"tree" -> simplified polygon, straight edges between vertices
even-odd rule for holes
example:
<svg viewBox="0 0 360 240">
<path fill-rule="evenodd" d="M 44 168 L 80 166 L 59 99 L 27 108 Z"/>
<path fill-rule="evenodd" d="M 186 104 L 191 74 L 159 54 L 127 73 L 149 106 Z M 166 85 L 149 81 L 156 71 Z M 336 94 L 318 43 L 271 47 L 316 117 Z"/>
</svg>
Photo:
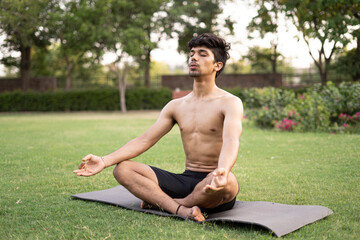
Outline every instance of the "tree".
<svg viewBox="0 0 360 240">
<path fill-rule="evenodd" d="M 336 52 L 344 48 L 354 37 L 354 28 L 359 30 L 359 22 L 353 20 L 359 11 L 359 4 L 358 0 L 345 1 L 341 0 L 313 0 L 309 1 L 297 0 L 260 0 L 261 4 L 276 6 L 272 8 L 267 8 L 273 15 L 280 12 L 285 14 L 286 18 L 292 22 L 295 26 L 308 46 L 309 53 L 318 69 L 321 79 L 322 84 L 326 84 L 328 77 L 328 73 L 330 69 L 330 64 Z M 265 14 L 263 18 L 260 11 L 259 14 L 265 24 L 269 14 Z M 313 50 L 313 42 L 317 42 L 319 46 L 315 53 Z"/>
<path fill-rule="evenodd" d="M 115 74 L 118 81 L 118 87 L 119 87 L 121 111 L 126 112 L 125 94 L 126 88 L 126 80 L 129 69 L 129 63 L 135 58 L 142 55 L 143 52 L 140 46 L 144 46 L 146 32 L 144 32 L 144 19 L 146 19 L 142 11 L 142 0 L 135 0 L 131 1 L 121 0 L 108 0 L 106 6 L 106 12 L 102 29 L 102 34 L 97 44 L 99 48 L 109 51 L 115 54 L 116 58 L 111 65 L 111 69 Z"/>
<path fill-rule="evenodd" d="M 278 44 L 278 35 L 279 21 L 280 23 L 279 16 L 279 8 L 278 1 L 271 1 L 255 0 L 256 4 L 259 5 L 258 14 L 252 19 L 247 28 L 250 33 L 248 36 L 249 40 L 255 38 L 254 33 L 257 32 L 262 39 L 267 35 L 271 35 L 271 49 L 272 47 L 271 53 L 262 54 L 271 64 L 272 73 L 277 73 L 277 67 L 278 59 L 280 55 L 277 50 Z M 255 46 L 248 55 L 253 55 L 257 53 L 259 49 L 258 50 Z"/>
<path fill-rule="evenodd" d="M 229 74 L 246 74 L 250 73 L 251 69 L 251 65 L 244 60 L 245 59 L 241 59 L 239 60 L 234 62 L 230 62 L 226 64 L 226 68 L 224 69 L 224 73 Z"/>
<path fill-rule="evenodd" d="M 202 1 L 194 0 L 188 0 L 184 1 L 176 0 L 146 0 L 137 6 L 142 9 L 143 15 L 143 28 L 145 32 L 145 39 L 142 43 L 141 47 L 143 52 L 137 59 L 139 65 L 144 71 L 144 80 L 146 88 L 150 86 L 150 81 L 151 51 L 158 47 L 158 42 L 164 38 L 174 38 L 178 37 L 179 45 L 179 49 L 182 53 L 187 50 L 186 42 L 196 34 L 200 34 L 206 32 L 213 32 L 217 33 L 219 25 L 223 26 L 216 21 L 218 15 L 222 13 L 221 3 L 225 2 L 225 0 L 206 0 Z M 233 22 L 226 18 L 224 28 L 230 29 L 230 33 L 233 33 Z"/>
<path fill-rule="evenodd" d="M 331 1 L 327 0 L 302 1 L 298 0 L 294 1 L 286 0 L 282 0 L 283 10 L 301 33 L 309 49 L 309 53 L 318 69 L 322 84 L 325 85 L 328 79 L 328 73 L 330 69 L 330 65 L 334 55 L 339 49 L 342 49 L 349 43 L 350 39 L 347 34 L 348 30 L 347 21 L 342 15 L 343 9 L 352 8 L 351 4 L 345 2 L 340 0 L 335 0 Z M 317 58 L 311 48 L 311 40 L 315 40 L 320 43 L 317 52 Z"/>
<path fill-rule="evenodd" d="M 146 87 L 150 87 L 150 83 L 151 55 L 151 51 L 158 47 L 158 43 L 163 36 L 169 31 L 169 25 L 165 23 L 164 18 L 165 20 L 167 15 L 165 11 L 168 4 L 170 0 L 143 0 L 137 7 L 143 10 L 141 14 L 140 13 L 141 20 L 143 23 L 144 39 L 141 41 L 139 41 L 140 45 L 139 47 L 142 49 L 142 54 L 136 57 L 137 62 L 138 62 L 140 67 L 144 72 L 144 82 Z"/>
<path fill-rule="evenodd" d="M 103 22 L 107 7 L 106 1 L 82 0 L 78 0 L 68 1 L 62 0 L 53 15 L 53 24 L 52 29 L 56 34 L 56 39 L 60 44 L 60 53 L 66 64 L 66 70 L 67 74 L 66 79 L 66 90 L 69 91 L 71 87 L 72 77 L 72 72 L 79 59 L 84 59 L 86 54 L 92 51 L 95 56 L 92 60 L 96 60 L 101 55 L 102 49 L 97 47 L 96 45 L 102 33 Z"/>
<path fill-rule="evenodd" d="M 337 72 L 349 75 L 352 77 L 353 81 L 359 81 L 360 79 L 360 52 L 357 52 L 359 48 L 355 48 L 348 51 L 346 51 L 337 58 L 336 59 L 334 64 L 334 68 L 335 68 Z"/>
<path fill-rule="evenodd" d="M 248 54 L 243 58 L 247 58 L 251 65 L 251 72 L 260 73 L 277 73 L 276 71 L 274 72 L 274 65 L 277 65 L 274 63 L 273 54 L 273 50 L 269 48 L 263 48 L 256 46 L 249 48 Z"/>
<path fill-rule="evenodd" d="M 50 43 L 49 41 L 52 36 L 49 30 L 49 25 L 51 25 L 51 19 L 48 13 L 53 11 L 57 1 L 51 0 L 25 0 L 21 1 L 1 0 L 0 5 L 0 33 L 6 36 L 3 46 L 9 50 L 9 52 L 14 51 L 20 52 L 21 56 L 19 62 L 10 56 L 5 56 L 2 60 L 3 63 L 8 65 L 10 64 L 19 66 L 20 70 L 20 74 L 23 84 L 23 90 L 25 91 L 29 89 L 30 79 L 31 57 L 31 53 L 34 46 L 44 47 Z"/>
<path fill-rule="evenodd" d="M 336 10 L 338 12 L 337 16 L 334 20 L 333 24 L 334 28 L 342 28 L 345 26 L 347 29 L 347 35 L 351 36 L 355 43 L 355 47 L 350 50 L 345 50 L 336 60 L 335 64 L 335 68 L 339 71 L 343 73 L 348 74 L 352 77 L 354 81 L 360 81 L 360 0 L 351 0 L 346 4 L 342 4 L 338 3 Z"/>
<path fill-rule="evenodd" d="M 178 40 L 178 49 L 181 53 L 188 52 L 187 43 L 190 39 L 197 35 L 208 32 L 211 32 L 217 34 L 228 31 L 228 35 L 234 33 L 233 21 L 228 17 L 222 22 L 218 22 L 218 17 L 223 11 L 220 5 L 226 2 L 226 0 L 205 0 L 201 1 L 197 0 L 172 0 L 172 6 L 167 15 L 172 16 L 167 20 L 172 21 L 172 27 L 173 35 L 177 36 Z"/>
<path fill-rule="evenodd" d="M 60 43 L 55 43 L 45 48 L 40 48 L 34 47 L 32 52 L 31 67 L 31 77 L 42 76 L 53 76 L 57 78 L 58 86 L 62 86 L 66 87 L 66 79 L 68 76 L 67 67 L 67 63 L 64 58 Z M 78 80 L 80 84 L 98 83 L 99 79 L 99 77 L 106 73 L 103 72 L 104 68 L 92 55 L 88 54 L 82 54 L 78 56 L 70 55 L 69 57 L 73 63 L 71 73 L 72 78 Z M 61 84 L 64 79 L 64 85 Z"/>
</svg>

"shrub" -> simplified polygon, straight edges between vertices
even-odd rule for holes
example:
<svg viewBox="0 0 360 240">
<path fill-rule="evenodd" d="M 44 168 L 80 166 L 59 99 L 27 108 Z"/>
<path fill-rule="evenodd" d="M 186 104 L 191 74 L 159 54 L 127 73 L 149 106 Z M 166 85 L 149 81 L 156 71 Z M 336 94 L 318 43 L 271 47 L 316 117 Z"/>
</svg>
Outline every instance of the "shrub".
<svg viewBox="0 0 360 240">
<path fill-rule="evenodd" d="M 360 112 L 360 83 L 341 83 L 338 87 L 332 83 L 328 83 L 326 86 L 316 85 L 296 95 L 292 90 L 279 89 L 269 88 L 253 90 L 245 90 L 241 93 L 243 97 L 244 107 L 247 103 L 257 109 L 251 109 L 248 117 L 254 120 L 257 126 L 280 129 L 284 131 L 324 131 L 347 132 L 359 132 L 360 130 L 357 112 Z M 251 96 L 255 93 L 254 102 L 245 97 Z M 256 101 L 260 106 L 252 105 Z M 345 121 L 344 119 L 345 114 L 347 116 Z"/>
<path fill-rule="evenodd" d="M 120 110 L 119 93 L 116 89 L 92 89 L 90 90 L 79 90 L 67 92 L 60 91 L 39 93 L 31 91 L 25 93 L 17 91 L 13 92 L 0 93 L 0 111 L 4 112 L 25 111 L 81 111 L 85 110 L 89 111 L 106 110 Z M 128 110 L 157 109 L 161 109 L 165 104 L 171 100 L 172 95 L 170 90 L 166 89 L 149 89 L 141 88 L 139 89 L 128 89 L 126 93 L 126 102 Z"/>
<path fill-rule="evenodd" d="M 283 131 L 293 131 L 293 127 L 297 125 L 298 123 L 288 118 L 284 118 L 284 119 L 278 122 L 277 120 L 276 123 L 275 128 L 281 129 Z"/>
<path fill-rule="evenodd" d="M 261 108 L 254 112 L 253 118 L 258 126 L 269 128 L 273 128 L 277 121 L 284 119 L 287 115 L 287 111 L 286 113 L 285 107 L 295 99 L 295 95 L 293 91 L 289 90 L 280 89 L 272 88 L 266 88 L 262 89 L 257 89 L 258 97 L 258 101 Z"/>
<path fill-rule="evenodd" d="M 338 115 L 338 120 L 334 125 L 333 129 L 334 131 L 343 132 L 350 132 L 348 133 L 355 132 L 360 133 L 360 112 L 358 112 L 353 115 L 349 115 L 345 113 L 340 113 L 339 117 Z"/>
<path fill-rule="evenodd" d="M 295 129 L 302 131 L 307 131 L 328 130 L 330 122 L 330 113 L 324 101 L 319 92 L 315 89 L 309 89 L 306 93 L 299 96 L 290 104 L 289 103 L 286 107 L 287 112 L 296 111 L 297 115 L 293 116 L 294 121 L 298 123 Z"/>
</svg>

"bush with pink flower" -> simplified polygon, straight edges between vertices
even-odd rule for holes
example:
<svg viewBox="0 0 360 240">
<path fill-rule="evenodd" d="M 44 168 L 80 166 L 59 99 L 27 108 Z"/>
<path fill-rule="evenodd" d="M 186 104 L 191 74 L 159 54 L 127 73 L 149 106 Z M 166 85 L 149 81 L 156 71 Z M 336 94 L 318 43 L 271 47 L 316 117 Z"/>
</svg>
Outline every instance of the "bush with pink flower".
<svg viewBox="0 0 360 240">
<path fill-rule="evenodd" d="M 340 133 L 341 132 L 356 132 L 360 127 L 360 112 L 358 112 L 352 115 L 351 115 L 344 113 L 340 113 L 338 117 L 338 123 L 337 127 Z"/>
<path fill-rule="evenodd" d="M 360 83 L 342 83 L 338 86 L 329 82 L 326 86 L 316 85 L 301 93 L 297 94 L 292 90 L 269 88 L 265 88 L 260 91 L 251 91 L 251 94 L 246 95 L 246 90 L 243 91 L 242 99 L 246 108 L 249 107 L 253 109 L 247 110 L 249 120 L 254 120 L 255 124 L 260 127 L 273 128 L 283 131 L 323 131 L 337 133 L 351 132 L 360 133 Z M 248 102 L 252 104 L 247 104 L 247 98 L 252 98 L 252 94 L 259 94 L 255 99 L 257 100 Z"/>
<path fill-rule="evenodd" d="M 290 119 L 286 118 L 282 119 L 284 120 L 276 121 L 275 128 L 279 129 L 283 131 L 293 131 L 294 129 L 293 127 L 297 125 L 297 122 L 294 121 Z"/>
</svg>

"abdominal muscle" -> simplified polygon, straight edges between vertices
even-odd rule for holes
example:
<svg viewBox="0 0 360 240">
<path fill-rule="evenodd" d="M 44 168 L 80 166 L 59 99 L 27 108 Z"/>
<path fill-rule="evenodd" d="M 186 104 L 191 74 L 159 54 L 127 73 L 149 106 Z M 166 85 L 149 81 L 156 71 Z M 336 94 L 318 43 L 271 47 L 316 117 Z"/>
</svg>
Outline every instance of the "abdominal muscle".
<svg viewBox="0 0 360 240">
<path fill-rule="evenodd" d="M 217 137 L 212 134 L 208 134 L 212 136 L 206 136 L 206 134 L 195 133 L 191 134 L 182 134 L 183 145 L 186 157 L 186 169 L 189 170 L 199 172 L 209 172 L 213 171 L 217 168 L 218 164 L 218 160 L 220 153 L 222 145 L 222 140 L 221 136 Z"/>
</svg>

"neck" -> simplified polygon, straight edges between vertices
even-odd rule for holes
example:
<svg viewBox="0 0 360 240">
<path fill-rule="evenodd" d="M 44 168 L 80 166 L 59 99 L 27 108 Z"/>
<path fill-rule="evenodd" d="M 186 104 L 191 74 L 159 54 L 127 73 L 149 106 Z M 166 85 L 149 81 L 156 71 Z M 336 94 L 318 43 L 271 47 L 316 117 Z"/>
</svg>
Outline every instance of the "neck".
<svg viewBox="0 0 360 240">
<path fill-rule="evenodd" d="M 216 86 L 215 82 L 215 78 L 214 76 L 206 79 L 200 77 L 194 78 L 193 89 L 193 93 L 195 97 L 205 97 L 211 94 L 214 89 L 218 87 Z"/>
</svg>

